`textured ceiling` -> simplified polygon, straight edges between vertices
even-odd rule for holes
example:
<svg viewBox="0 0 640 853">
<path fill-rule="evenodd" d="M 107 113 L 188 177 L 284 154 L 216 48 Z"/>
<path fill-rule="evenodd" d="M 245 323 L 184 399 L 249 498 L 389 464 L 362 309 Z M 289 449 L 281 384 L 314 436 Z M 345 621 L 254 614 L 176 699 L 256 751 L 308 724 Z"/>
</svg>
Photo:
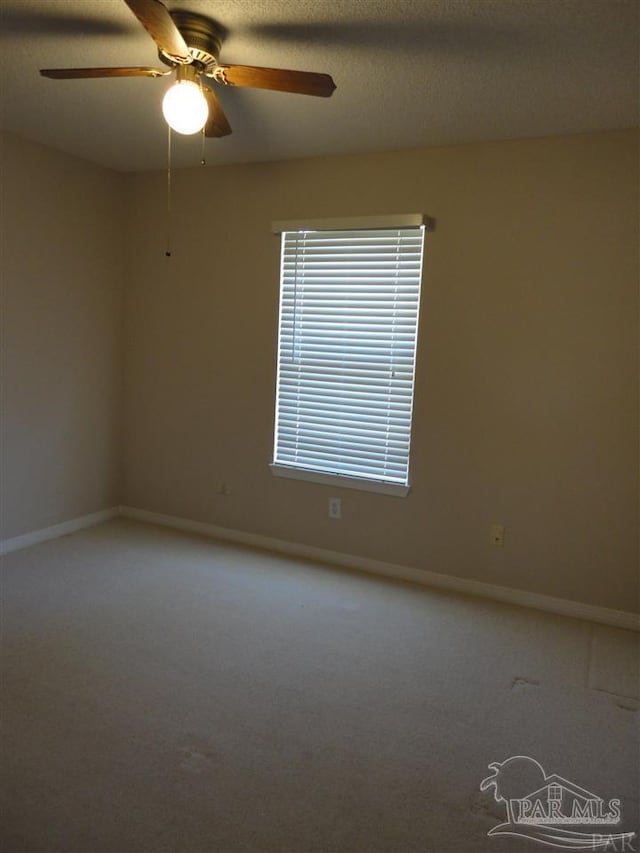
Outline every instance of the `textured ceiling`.
<svg viewBox="0 0 640 853">
<path fill-rule="evenodd" d="M 234 132 L 230 137 L 206 141 L 206 157 L 209 164 L 284 159 L 327 154 L 375 151 L 627 127 L 638 124 L 639 6 L 637 0 L 167 0 L 166 5 L 207 14 L 227 29 L 220 61 L 326 72 L 333 76 L 338 88 L 330 100 L 254 89 L 216 88 Z M 3 128 L 111 168 L 124 171 L 162 168 L 166 162 L 166 127 L 161 115 L 161 100 L 168 83 L 166 79 L 101 79 L 60 81 L 40 78 L 38 68 L 122 65 L 159 65 L 154 44 L 122 0 L 0 0 L 0 119 Z M 198 136 L 178 139 L 174 145 L 175 165 L 197 165 L 201 153 Z"/>
</svg>

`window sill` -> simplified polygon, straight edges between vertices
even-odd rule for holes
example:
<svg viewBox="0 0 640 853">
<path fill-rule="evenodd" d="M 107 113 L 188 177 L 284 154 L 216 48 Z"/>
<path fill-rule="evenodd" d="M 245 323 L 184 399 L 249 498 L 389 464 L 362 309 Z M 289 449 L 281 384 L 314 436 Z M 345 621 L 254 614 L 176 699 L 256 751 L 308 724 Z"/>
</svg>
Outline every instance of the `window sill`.
<svg viewBox="0 0 640 853">
<path fill-rule="evenodd" d="M 279 477 L 306 481 L 326 485 L 336 486 L 342 488 L 371 492 L 398 497 L 405 497 L 409 494 L 410 486 L 383 482 L 335 474 L 326 474 L 319 472 L 272 463 L 270 467 L 273 475 Z"/>
</svg>

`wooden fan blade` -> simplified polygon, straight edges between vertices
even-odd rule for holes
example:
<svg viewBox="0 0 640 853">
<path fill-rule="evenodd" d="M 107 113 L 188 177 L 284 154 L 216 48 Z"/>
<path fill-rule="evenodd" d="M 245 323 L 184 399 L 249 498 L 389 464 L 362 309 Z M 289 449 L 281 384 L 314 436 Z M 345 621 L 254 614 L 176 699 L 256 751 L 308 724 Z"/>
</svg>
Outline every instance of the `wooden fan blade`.
<svg viewBox="0 0 640 853">
<path fill-rule="evenodd" d="M 221 137 L 229 135 L 232 131 L 219 100 L 214 92 L 207 86 L 203 86 L 203 91 L 206 98 L 209 110 L 209 116 L 205 128 L 205 137 Z"/>
<path fill-rule="evenodd" d="M 266 89 L 324 97 L 330 97 L 336 87 L 331 75 L 318 73 L 259 67 L 220 64 L 215 67 L 214 78 L 220 82 L 231 85 Z"/>
<path fill-rule="evenodd" d="M 171 17 L 168 10 L 160 0 L 123 0 L 127 5 L 150 35 L 164 54 L 179 63 L 191 63 L 192 57 L 186 43 Z"/>
<path fill-rule="evenodd" d="M 45 69 L 39 70 L 42 76 L 54 79 L 73 79 L 107 77 L 158 77 L 165 76 L 172 73 L 172 70 L 166 70 L 147 67 L 106 67 L 102 68 L 87 68 Z"/>
</svg>

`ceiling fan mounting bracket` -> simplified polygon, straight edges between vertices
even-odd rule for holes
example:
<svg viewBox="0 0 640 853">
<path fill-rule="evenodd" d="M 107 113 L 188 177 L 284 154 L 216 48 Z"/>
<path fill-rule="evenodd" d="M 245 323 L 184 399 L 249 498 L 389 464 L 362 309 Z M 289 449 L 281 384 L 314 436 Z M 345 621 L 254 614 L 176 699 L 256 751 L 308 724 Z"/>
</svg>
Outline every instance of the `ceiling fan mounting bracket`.
<svg viewBox="0 0 640 853">
<path fill-rule="evenodd" d="M 188 48 L 192 58 L 187 64 L 192 64 L 202 73 L 212 72 L 218 62 L 221 47 L 224 36 L 224 31 L 217 23 L 210 19 L 184 10 L 172 10 L 169 14 L 180 32 Z M 183 62 L 160 49 L 158 53 L 160 60 L 171 67 L 182 64 Z"/>
</svg>

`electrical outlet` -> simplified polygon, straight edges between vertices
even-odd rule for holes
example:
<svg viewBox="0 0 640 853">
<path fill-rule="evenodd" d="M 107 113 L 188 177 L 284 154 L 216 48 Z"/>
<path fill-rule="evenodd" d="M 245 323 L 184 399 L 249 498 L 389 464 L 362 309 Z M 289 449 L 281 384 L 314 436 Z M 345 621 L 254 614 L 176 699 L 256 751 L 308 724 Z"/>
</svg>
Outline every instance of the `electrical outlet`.
<svg viewBox="0 0 640 853">
<path fill-rule="evenodd" d="M 500 524 L 492 524 L 490 527 L 490 541 L 493 546 L 500 547 L 504 546 L 504 526 Z"/>
<path fill-rule="evenodd" d="M 329 498 L 329 502 L 328 511 L 329 518 L 336 519 L 341 519 L 341 498 Z"/>
</svg>

